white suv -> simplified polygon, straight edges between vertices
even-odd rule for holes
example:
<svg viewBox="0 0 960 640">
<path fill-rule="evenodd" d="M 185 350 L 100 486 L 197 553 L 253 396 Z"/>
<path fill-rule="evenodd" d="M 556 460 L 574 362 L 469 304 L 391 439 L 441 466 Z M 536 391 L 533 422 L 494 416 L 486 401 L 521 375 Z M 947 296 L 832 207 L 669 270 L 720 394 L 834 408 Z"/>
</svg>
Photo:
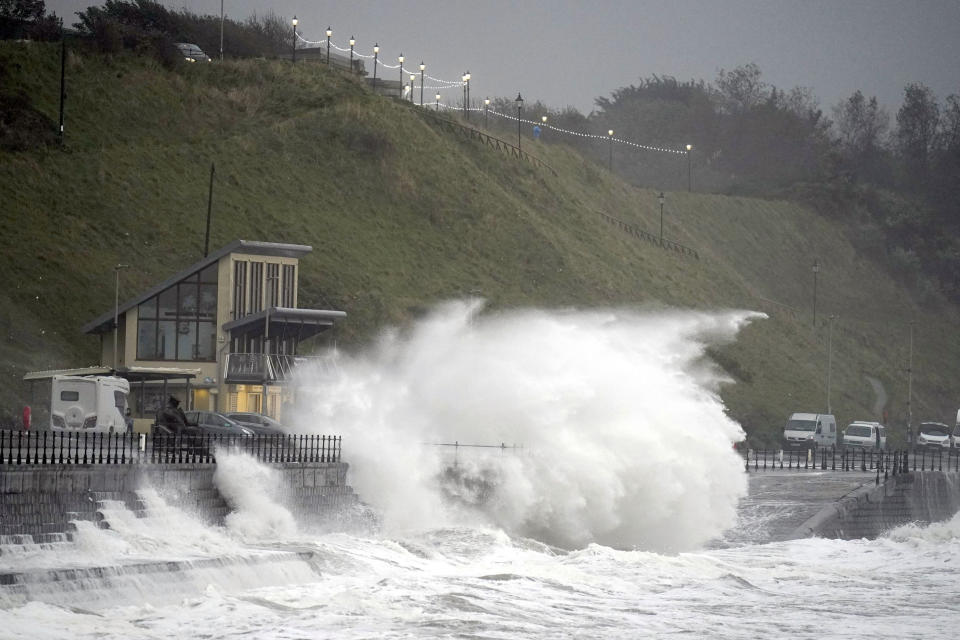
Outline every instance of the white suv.
<svg viewBox="0 0 960 640">
<path fill-rule="evenodd" d="M 920 424 L 918 431 L 916 445 L 921 448 L 937 449 L 950 448 L 950 429 L 946 424 L 934 422 L 925 422 Z"/>
</svg>

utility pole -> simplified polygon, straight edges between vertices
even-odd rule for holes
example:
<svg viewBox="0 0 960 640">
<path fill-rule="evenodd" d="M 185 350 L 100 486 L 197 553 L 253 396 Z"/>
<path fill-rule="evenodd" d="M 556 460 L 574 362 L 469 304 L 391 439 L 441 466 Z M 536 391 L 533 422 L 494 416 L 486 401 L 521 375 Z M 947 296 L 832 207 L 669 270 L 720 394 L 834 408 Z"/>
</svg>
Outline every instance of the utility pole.
<svg viewBox="0 0 960 640">
<path fill-rule="evenodd" d="M 64 142 L 64 114 L 65 92 L 65 75 L 66 49 L 65 36 L 63 30 L 62 18 L 60 22 L 61 38 L 61 59 L 59 117 L 59 123 L 58 134 L 60 145 L 63 146 Z"/>
<path fill-rule="evenodd" d="M 828 360 L 827 383 L 827 413 L 832 415 L 831 396 L 832 357 L 832 333 L 833 321 L 838 317 L 835 315 L 829 315 L 828 336 Z"/>
<path fill-rule="evenodd" d="M 212 197 L 215 168 L 214 163 L 211 163 L 208 198 L 208 206 L 206 222 L 206 227 L 204 247 L 204 256 L 205 258 L 208 254 L 211 221 L 212 207 Z"/>
<path fill-rule="evenodd" d="M 118 264 L 114 266 L 115 274 L 115 310 L 113 332 L 113 368 L 115 372 L 118 367 L 118 335 L 119 327 L 118 323 L 119 307 L 119 276 L 120 270 L 129 268 L 129 265 L 123 264 Z"/>
<path fill-rule="evenodd" d="M 912 449 L 914 442 L 912 424 L 912 370 L 914 322 L 910 321 L 909 342 L 908 378 L 908 397 L 907 401 L 908 417 L 908 435 Z"/>
</svg>

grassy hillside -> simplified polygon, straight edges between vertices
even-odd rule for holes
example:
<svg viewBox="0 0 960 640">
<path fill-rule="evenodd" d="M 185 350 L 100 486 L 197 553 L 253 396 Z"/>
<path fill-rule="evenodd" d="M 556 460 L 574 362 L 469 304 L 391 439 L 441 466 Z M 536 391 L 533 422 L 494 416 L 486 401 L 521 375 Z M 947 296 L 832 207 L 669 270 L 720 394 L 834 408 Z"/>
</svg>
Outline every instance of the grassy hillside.
<svg viewBox="0 0 960 640">
<path fill-rule="evenodd" d="M 839 314 L 833 330 L 833 408 L 840 422 L 871 417 L 874 395 L 864 375 L 880 378 L 890 396 L 891 424 L 905 416 L 908 321 L 915 318 L 914 417 L 945 420 L 955 408 L 959 353 L 956 310 L 929 299 L 922 307 L 867 256 L 857 252 L 839 225 L 795 203 L 668 191 L 664 235 L 699 250 L 701 260 L 685 259 L 624 233 L 598 216 L 601 212 L 654 232 L 660 223 L 656 192 L 633 188 L 568 149 L 525 141 L 524 147 L 556 169 L 558 176 L 444 131 L 410 104 L 371 95 L 359 81 L 321 66 L 252 61 L 164 69 L 145 58 L 73 53 L 69 59 L 65 150 L 38 136 L 27 151 L 0 151 L 0 265 L 6 285 L 0 290 L 0 324 L 8 337 L 0 348 L 4 372 L 0 406 L 16 411 L 21 402 L 19 378 L 26 368 L 89 364 L 97 359 L 97 340 L 79 335 L 79 326 L 113 305 L 113 264 L 130 263 L 137 268 L 124 273 L 121 297 L 130 296 L 201 257 L 209 165 L 217 163 L 211 247 L 239 238 L 307 243 L 315 250 L 302 264 L 301 305 L 344 309 L 350 316 L 335 336 L 342 346 L 360 344 L 381 326 L 409 321 L 435 300 L 481 294 L 495 307 L 534 305 L 583 307 L 650 303 L 703 309 L 746 308 L 767 311 L 770 319 L 750 325 L 737 343 L 715 350 L 715 358 L 738 381 L 723 392 L 730 411 L 759 442 L 777 430 L 791 411 L 824 409 L 828 314 Z M 55 45 L 0 43 L 0 92 L 27 98 L 36 119 L 57 118 L 59 58 Z M 818 327 L 812 327 L 812 261 L 823 264 L 818 283 Z"/>
</svg>

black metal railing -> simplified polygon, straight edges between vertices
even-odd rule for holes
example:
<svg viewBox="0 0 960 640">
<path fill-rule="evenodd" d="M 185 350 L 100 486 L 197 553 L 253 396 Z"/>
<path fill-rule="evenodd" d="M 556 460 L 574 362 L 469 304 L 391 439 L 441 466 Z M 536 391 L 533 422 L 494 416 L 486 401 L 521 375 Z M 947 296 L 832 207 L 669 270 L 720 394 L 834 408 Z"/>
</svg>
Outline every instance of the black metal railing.
<svg viewBox="0 0 960 640">
<path fill-rule="evenodd" d="M 820 448 L 816 450 L 748 449 L 742 451 L 746 471 L 783 470 L 818 470 L 876 472 L 878 480 L 881 471 L 885 476 L 911 471 L 960 471 L 960 456 L 956 450 L 939 449 L 897 450 Z"/>
<path fill-rule="evenodd" d="M 517 146 L 479 130 L 436 115 L 427 111 L 423 111 L 427 117 L 447 130 L 480 143 L 492 149 L 499 151 L 504 154 L 508 154 L 515 158 L 529 162 L 538 168 L 544 168 L 550 171 L 554 176 L 558 176 L 557 171 L 548 164 Z"/>
<path fill-rule="evenodd" d="M 178 435 L 56 431 L 29 432 L 19 431 L 0 431 L 0 465 L 59 464 L 144 464 L 215 463 L 217 453 L 224 451 L 245 453 L 265 463 L 341 462 L 341 436 L 297 434 L 256 435 L 186 434 Z"/>
<path fill-rule="evenodd" d="M 595 212 L 608 222 L 616 226 L 625 232 L 637 238 L 659 246 L 663 249 L 671 251 L 685 257 L 691 257 L 697 260 L 700 259 L 697 251 L 684 245 L 658 236 L 643 230 L 636 226 L 608 214 L 599 211 Z"/>
<path fill-rule="evenodd" d="M 226 354 L 224 365 L 223 376 L 226 383 L 249 384 L 280 383 L 291 379 L 296 368 L 308 363 L 318 367 L 326 374 L 335 369 L 334 361 L 328 356 L 303 356 L 287 354 L 245 353 L 230 353 Z"/>
</svg>

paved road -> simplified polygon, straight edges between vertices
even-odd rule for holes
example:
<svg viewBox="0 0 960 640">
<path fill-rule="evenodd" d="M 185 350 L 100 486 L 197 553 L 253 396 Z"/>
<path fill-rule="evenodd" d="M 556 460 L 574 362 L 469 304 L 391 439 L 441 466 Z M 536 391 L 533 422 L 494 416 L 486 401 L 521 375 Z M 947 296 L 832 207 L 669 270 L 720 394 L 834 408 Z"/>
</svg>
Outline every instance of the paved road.
<svg viewBox="0 0 960 640">
<path fill-rule="evenodd" d="M 865 483 L 874 484 L 876 473 L 819 471 L 760 471 L 751 473 L 749 479 L 749 495 L 741 501 L 738 510 L 740 523 L 711 545 L 717 547 L 736 546 L 786 540 L 797 527 L 826 506 L 840 499 Z"/>
</svg>

